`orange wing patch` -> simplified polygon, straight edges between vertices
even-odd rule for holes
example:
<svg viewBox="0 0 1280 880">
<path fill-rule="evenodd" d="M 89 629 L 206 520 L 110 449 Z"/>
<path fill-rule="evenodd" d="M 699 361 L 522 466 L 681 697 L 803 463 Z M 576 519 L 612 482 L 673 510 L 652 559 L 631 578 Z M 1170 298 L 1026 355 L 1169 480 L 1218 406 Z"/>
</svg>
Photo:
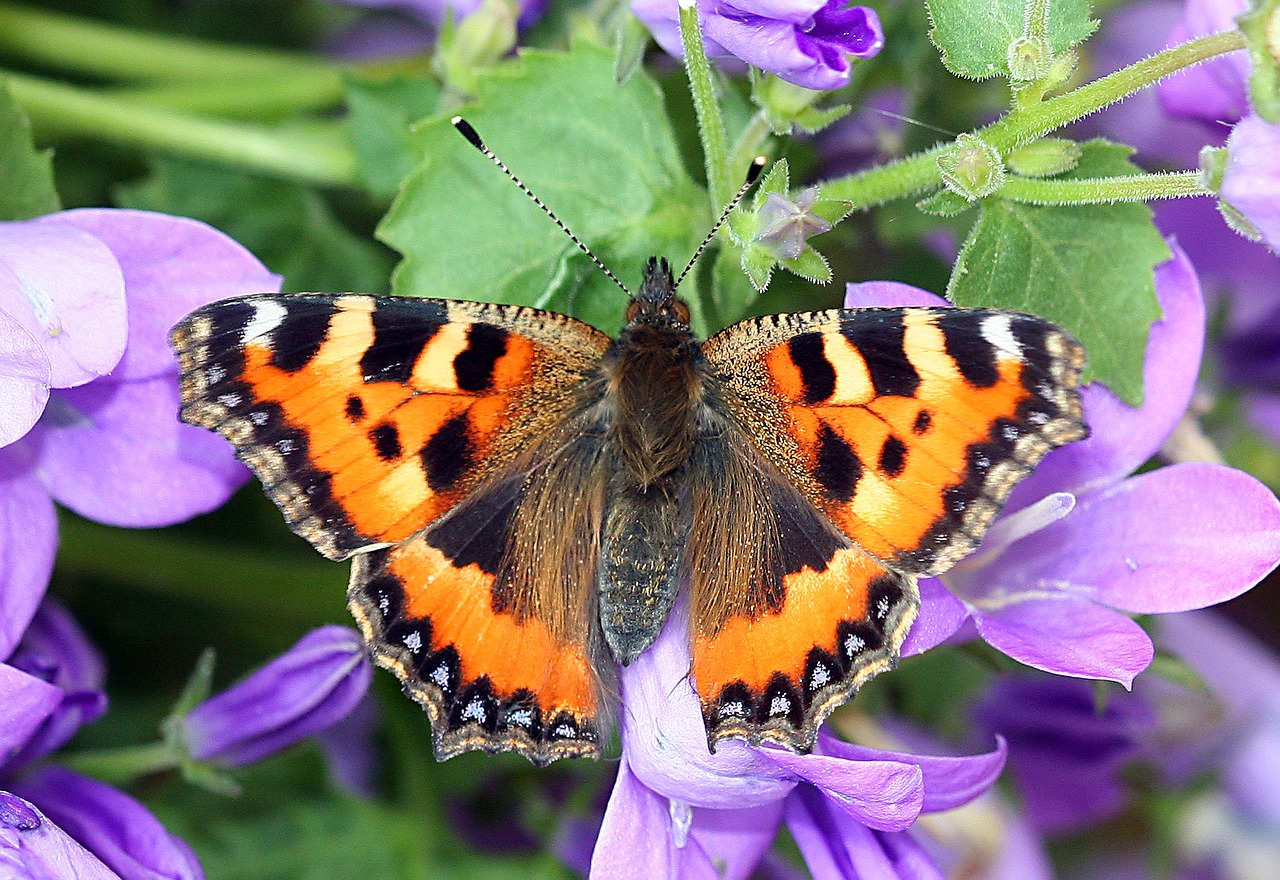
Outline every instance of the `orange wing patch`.
<svg viewBox="0 0 1280 880">
<path fill-rule="evenodd" d="M 692 670 L 711 744 L 729 737 L 742 737 L 754 744 L 772 742 L 801 752 L 811 749 L 819 725 L 828 714 L 851 697 L 865 681 L 892 666 L 918 609 L 918 592 L 914 579 L 888 571 L 855 547 L 837 550 L 823 570 L 807 567 L 783 577 L 784 603 L 775 613 L 736 614 L 714 633 L 694 629 Z"/>
<path fill-rule="evenodd" d="M 435 753 L 440 761 L 470 749 L 518 751 L 540 765 L 564 757 L 599 756 L 603 699 L 587 651 L 586 627 L 575 640 L 558 640 L 537 617 L 519 618 L 494 604 L 495 575 L 475 562 L 460 566 L 431 543 L 430 535 L 419 535 L 393 548 L 358 555 L 354 561 L 349 595 L 351 608 L 379 663 L 397 673 L 408 694 L 427 708 L 435 734 Z"/>
<path fill-rule="evenodd" d="M 844 534 L 888 566 L 919 574 L 938 574 L 975 547 L 1014 485 L 1052 448 L 1085 436 L 1077 385 L 1085 357 L 1079 344 L 1053 325 L 1033 316 L 983 310 L 937 309 L 870 309 L 773 316 L 737 324 L 704 346 L 720 378 L 741 399 L 737 412 L 764 454 L 812 500 Z"/>
<path fill-rule="evenodd" d="M 404 540 L 458 503 L 483 477 L 510 462 L 520 449 L 519 438 L 542 431 L 568 403 L 563 399 L 609 344 L 606 336 L 568 317 L 508 306 L 358 296 L 301 295 L 252 297 L 213 304 L 192 314 L 172 332 L 183 364 L 183 420 L 217 430 L 233 442 L 296 530 L 330 558 L 344 558 L 360 548 Z"/>
</svg>

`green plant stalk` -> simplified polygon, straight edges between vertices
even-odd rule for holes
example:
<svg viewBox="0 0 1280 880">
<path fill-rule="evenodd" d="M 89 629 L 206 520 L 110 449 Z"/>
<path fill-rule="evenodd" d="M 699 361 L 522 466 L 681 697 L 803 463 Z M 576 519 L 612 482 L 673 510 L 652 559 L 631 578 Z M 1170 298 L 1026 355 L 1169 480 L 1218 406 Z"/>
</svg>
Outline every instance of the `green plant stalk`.
<svg viewBox="0 0 1280 880">
<path fill-rule="evenodd" d="M 1236 30 L 1205 37 L 1171 48 L 1063 95 L 1026 107 L 1018 107 L 997 122 L 975 131 L 975 135 L 995 147 L 1003 154 L 1152 85 L 1170 75 L 1204 61 L 1244 47 L 1243 36 Z M 899 198 L 908 197 L 941 186 L 941 174 L 936 159 L 953 145 L 945 143 L 903 159 L 827 182 L 823 187 L 823 197 L 848 200 L 857 208 L 865 209 Z"/>
<path fill-rule="evenodd" d="M 1025 6 L 1023 35 L 1031 38 L 1047 39 L 1048 27 L 1051 4 L 1050 0 L 1026 0 Z"/>
<path fill-rule="evenodd" d="M 306 76 L 340 89 L 342 73 L 338 67 L 301 54 L 258 48 L 237 48 L 206 41 L 142 32 L 7 2 L 0 2 L 0 52 L 44 65 L 77 73 L 129 80 L 263 79 L 278 76 Z"/>
<path fill-rule="evenodd" d="M 21 105 L 35 125 L 51 132 L 101 139 L 132 147 L 155 149 L 197 159 L 208 160 L 264 174 L 321 185 L 352 186 L 358 183 L 356 158 L 340 123 L 304 129 L 285 129 L 218 120 L 134 103 L 125 99 L 20 74 L 5 73 L 12 98 Z"/>
<path fill-rule="evenodd" d="M 1202 186 L 1199 171 L 1180 172 L 1083 179 L 1033 179 L 1018 177 L 1009 177 L 998 191 L 998 197 L 1012 201 L 1040 205 L 1075 205 L 1140 201 L 1214 195 Z"/>
<path fill-rule="evenodd" d="M 164 741 L 143 745 L 67 752 L 58 754 L 58 763 L 68 768 L 103 781 L 120 785 L 126 785 L 145 775 L 174 769 L 179 766 L 178 758 Z"/>
<path fill-rule="evenodd" d="M 197 541 L 173 532 L 118 529 L 63 515 L 60 519 L 60 543 L 56 564 L 58 573 L 108 579 L 141 591 L 185 598 L 259 617 L 269 617 L 309 624 L 326 619 L 343 619 L 348 567 L 284 554 Z"/>
<path fill-rule="evenodd" d="M 700 132 L 707 178 L 713 209 L 717 212 L 726 205 L 735 191 L 728 165 L 729 152 L 726 128 L 715 94 L 713 72 L 705 52 L 696 5 L 691 2 L 681 2 L 679 10 L 681 33 L 685 57 L 685 64 Z"/>
<path fill-rule="evenodd" d="M 345 91 L 341 81 L 322 80 L 308 75 L 295 76 L 288 75 L 259 80 L 243 79 L 185 83 L 167 83 L 115 89 L 105 94 L 136 104 L 232 119 L 274 121 L 309 112 L 322 112 L 340 108 L 345 100 Z"/>
</svg>

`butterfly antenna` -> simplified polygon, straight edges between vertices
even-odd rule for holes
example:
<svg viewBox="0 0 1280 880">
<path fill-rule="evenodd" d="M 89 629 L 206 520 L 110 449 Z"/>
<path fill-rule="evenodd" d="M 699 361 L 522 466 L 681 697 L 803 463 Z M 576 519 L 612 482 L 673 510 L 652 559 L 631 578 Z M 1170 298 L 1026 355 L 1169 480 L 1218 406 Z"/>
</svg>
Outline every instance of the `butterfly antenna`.
<svg viewBox="0 0 1280 880">
<path fill-rule="evenodd" d="M 706 236 L 674 284 L 673 289 L 677 289 L 733 211 L 759 177 L 767 162 L 767 158 L 763 156 L 757 156 L 749 168 L 745 182 L 723 211 Z"/>
<path fill-rule="evenodd" d="M 611 280 L 629 297 L 633 297 L 631 292 L 619 279 L 532 190 L 517 177 L 502 160 L 486 146 L 474 128 L 460 116 L 455 116 L 450 120 L 454 127 L 480 152 L 494 164 L 560 228 L 581 251 Z"/>
</svg>

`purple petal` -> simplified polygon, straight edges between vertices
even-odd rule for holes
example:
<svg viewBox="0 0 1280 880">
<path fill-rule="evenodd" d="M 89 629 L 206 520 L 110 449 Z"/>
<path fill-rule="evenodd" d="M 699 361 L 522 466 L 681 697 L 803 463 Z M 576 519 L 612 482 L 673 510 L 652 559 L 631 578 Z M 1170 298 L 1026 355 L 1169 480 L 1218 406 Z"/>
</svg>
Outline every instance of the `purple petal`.
<svg viewBox="0 0 1280 880">
<path fill-rule="evenodd" d="M 1127 790 L 1119 773 L 1131 762 L 1147 753 L 1158 722 L 1155 713 L 1140 699 L 1131 694 L 1113 694 L 1104 708 L 1098 709 L 1092 687 L 1084 682 L 1048 677 L 1017 676 L 999 680 L 978 706 L 976 716 L 986 730 L 1005 735 L 1009 741 L 1009 762 L 1023 800 L 1038 828 L 1057 832 L 1081 827 L 1116 813 L 1127 800 Z"/>
<path fill-rule="evenodd" d="M 905 832 L 876 832 L 857 822 L 851 822 L 840 812 L 832 808 L 832 803 L 811 789 L 799 789 L 787 799 L 785 816 L 788 828 L 799 847 L 814 880 L 846 880 L 851 877 L 860 880 L 944 880 L 941 871 Z"/>
<path fill-rule="evenodd" d="M 98 719 L 106 711 L 107 697 L 103 691 L 105 672 L 102 657 L 68 611 L 47 597 L 42 603 L 21 642 L 9 661 L 10 665 L 58 687 L 63 693 L 60 703 L 37 732 L 10 761 L 10 770 L 50 753 L 67 743 L 80 727 Z"/>
<path fill-rule="evenodd" d="M 632 773 L 647 787 L 667 797 L 698 807 L 728 809 L 758 806 L 783 799 L 796 783 L 757 750 L 735 740 L 720 743 L 714 755 L 709 752 L 700 702 L 689 678 L 690 660 L 686 602 L 681 602 L 672 612 L 661 634 L 651 647 L 620 672 L 622 708 L 619 714 L 624 752 Z"/>
<path fill-rule="evenodd" d="M 892 760 L 845 759 L 814 754 L 797 755 L 777 749 L 767 748 L 760 752 L 781 768 L 816 787 L 838 808 L 859 822 L 879 830 L 897 831 L 909 827 L 919 815 L 924 799 L 923 773 L 916 764 Z"/>
<path fill-rule="evenodd" d="M 118 260 L 127 293 L 129 326 L 128 345 L 113 378 L 117 380 L 149 379 L 162 375 L 176 375 L 176 359 L 168 345 L 168 330 L 189 312 L 214 300 L 254 293 L 279 291 L 281 278 L 267 270 L 249 251 L 221 232 L 196 220 L 143 211 L 116 209 L 81 209 L 63 212 L 48 219 L 62 227 L 79 228 L 105 242 Z"/>
<path fill-rule="evenodd" d="M 737 810 L 694 809 L 690 839 L 715 867 L 715 876 L 721 880 L 743 880 L 754 875 L 756 867 L 773 842 L 782 821 L 783 800 L 757 807 Z"/>
<path fill-rule="evenodd" d="M 351 712 L 332 726 L 316 733 L 316 741 L 324 754 L 333 780 L 337 786 L 358 797 L 371 798 L 375 796 L 375 782 L 380 763 L 380 754 L 376 741 L 381 718 L 376 701 L 367 693 Z"/>
<path fill-rule="evenodd" d="M 1175 242 L 1170 243 L 1174 257 L 1155 269 L 1156 292 L 1165 317 L 1152 325 L 1144 365 L 1144 404 L 1136 410 L 1121 401 L 1102 385 L 1094 382 L 1083 389 L 1085 417 L 1092 436 L 1050 452 L 1036 470 L 1015 489 L 1004 511 L 1014 512 L 1057 490 L 1079 495 L 1091 487 L 1109 485 L 1130 474 L 1155 453 L 1186 411 L 1197 379 L 1203 346 L 1205 325 L 1204 301 L 1193 266 Z"/>
<path fill-rule="evenodd" d="M 1112 680 L 1129 687 L 1133 678 L 1150 664 L 1154 651 L 1150 638 L 1136 623 L 1118 612 L 1066 594 L 1059 594 L 1048 598 L 1028 598 L 988 610 L 974 618 L 981 636 L 992 646 L 1024 664 L 1061 675 Z"/>
<path fill-rule="evenodd" d="M 100 380 L 80 388 L 55 392 L 40 427 L 43 436 L 37 464 L 53 498 L 81 515 L 110 526 L 153 527 L 173 524 L 219 507 L 250 476 L 246 468 L 235 459 L 232 447 L 217 434 L 177 421 L 179 395 L 176 372 L 141 381 Z"/>
<path fill-rule="evenodd" d="M 10 758 L 27 743 L 33 734 L 60 703 L 62 696 L 60 689 L 9 665 L 0 664 L 0 769 L 5 769 Z"/>
<path fill-rule="evenodd" d="M 202 880 L 204 871 L 186 843 L 170 834 L 148 810 L 132 798 L 106 784 L 55 766 L 46 766 L 25 779 L 13 789 L 32 803 L 125 880 Z"/>
<path fill-rule="evenodd" d="M 920 611 L 900 651 L 902 657 L 914 656 L 943 643 L 958 632 L 969 616 L 969 611 L 962 602 L 949 592 L 941 582 L 933 578 L 920 579 L 921 606 Z"/>
<path fill-rule="evenodd" d="M 51 367 L 47 356 L 34 337 L 16 320 L 6 312 L 0 310 L 0 447 L 8 445 L 23 437 L 36 423 L 44 409 L 49 396 L 51 376 Z"/>
<path fill-rule="evenodd" d="M 663 880 L 682 876 L 676 873 L 677 848 L 672 837 L 673 824 L 670 801 L 648 788 L 631 773 L 625 755 L 620 760 L 619 771 L 606 810 L 592 858 L 590 877 L 594 880 L 624 880 L 635 876 Z M 698 872 L 708 880 L 714 880 L 714 868 L 709 873 Z"/>
<path fill-rule="evenodd" d="M 844 308 L 876 308 L 913 306 L 936 307 L 950 307 L 950 303 L 941 297 L 908 284 L 888 281 L 872 281 L 847 284 L 844 304 Z"/>
<path fill-rule="evenodd" d="M 1280 252 L 1280 125 L 1269 124 L 1252 113 L 1235 125 L 1227 142 L 1228 158 L 1221 194 L 1226 201 L 1244 215 L 1273 250 Z"/>
<path fill-rule="evenodd" d="M 0 875 L 9 880 L 116 880 L 120 878 L 60 828 L 19 797 L 0 791 Z"/>
<path fill-rule="evenodd" d="M 1070 515 L 1015 544 L 1000 562 L 1000 588 L 1014 593 L 1050 589 L 1065 590 L 1132 613 L 1166 613 L 1204 607 L 1232 598 L 1253 586 L 1280 562 L 1280 503 L 1268 488 L 1249 475 L 1227 467 L 1205 463 L 1185 463 L 1162 468 L 1126 480 L 1106 490 L 1081 497 Z"/>
<path fill-rule="evenodd" d="M 1007 750 L 1005 741 L 997 736 L 997 748 L 989 753 L 970 756 L 938 756 L 889 751 L 860 746 L 840 740 L 820 729 L 819 741 L 822 751 L 831 756 L 852 761 L 885 760 L 913 764 L 921 769 L 924 795 L 920 812 L 939 812 L 961 806 L 986 792 L 997 780 L 1004 766 Z"/>
<path fill-rule="evenodd" d="M 0 450 L 0 658 L 7 658 L 18 645 L 45 593 L 53 568 L 57 542 L 57 522 L 54 506 L 46 489 L 24 460 L 28 440 Z"/>
<path fill-rule="evenodd" d="M 1244 51 L 1236 51 L 1219 58 L 1215 58 L 1179 73 L 1161 82 L 1158 88 L 1161 101 L 1167 111 L 1174 114 L 1191 116 L 1214 122 L 1233 122 L 1247 112 L 1247 83 L 1250 71 L 1248 56 Z M 1183 19 L 1170 33 L 1167 43 L 1173 45 L 1212 34 L 1236 29 L 1234 18 L 1246 11 L 1246 3 L 1235 0 L 1186 0 Z"/>
<path fill-rule="evenodd" d="M 83 384 L 115 368 L 124 350 L 127 334 L 124 280 L 119 265 L 108 246 L 89 233 L 42 220 L 0 223 L 0 308 L 21 324 L 43 349 L 50 364 L 52 386 L 62 388 Z"/>
<path fill-rule="evenodd" d="M 359 634 L 347 627 L 328 625 L 309 632 L 294 646 L 243 681 L 194 708 L 183 720 L 184 738 L 194 758 L 236 766 L 251 763 L 330 726 L 347 716 L 363 698 L 372 678 L 372 666 Z"/>
<path fill-rule="evenodd" d="M 1200 611 L 1160 617 L 1157 639 L 1161 647 L 1176 653 L 1201 676 L 1228 711 L 1230 722 L 1237 723 L 1243 719 L 1259 716 L 1269 710 L 1268 704 L 1280 695 L 1280 663 L 1275 654 L 1236 624 L 1214 612 Z"/>
</svg>

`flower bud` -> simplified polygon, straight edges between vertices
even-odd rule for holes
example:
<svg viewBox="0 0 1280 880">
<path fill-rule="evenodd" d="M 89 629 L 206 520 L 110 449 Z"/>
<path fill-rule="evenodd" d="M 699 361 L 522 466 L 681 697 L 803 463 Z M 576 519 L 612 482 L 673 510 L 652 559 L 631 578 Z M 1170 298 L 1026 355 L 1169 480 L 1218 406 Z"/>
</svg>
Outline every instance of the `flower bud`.
<svg viewBox="0 0 1280 880">
<path fill-rule="evenodd" d="M 1012 151 L 1008 158 L 1008 166 L 1014 173 L 1027 177 L 1043 177 L 1055 175 L 1072 169 L 1078 164 L 1081 153 L 1079 144 L 1068 139 L 1056 138 L 1041 138 Z"/>
<path fill-rule="evenodd" d="M 79 880 L 121 880 L 118 876 L 55 824 L 47 819 L 26 800 L 0 790 L 0 875 L 9 880 L 60 880 L 73 877 Z"/>
<path fill-rule="evenodd" d="M 831 222 L 811 212 L 819 194 L 816 187 L 810 187 L 799 194 L 795 201 L 777 192 L 770 193 L 759 210 L 759 229 L 755 241 L 776 256 L 780 260 L 794 260 L 803 252 L 808 238 L 829 231 L 832 227 Z"/>
<path fill-rule="evenodd" d="M 1020 36 L 1012 41 L 1007 48 L 1007 63 L 1011 78 L 1016 81 L 1030 82 L 1041 79 L 1048 72 L 1052 59 L 1052 52 L 1045 38 L 1032 36 Z"/>
<path fill-rule="evenodd" d="M 958 136 L 954 145 L 936 160 L 941 168 L 943 182 L 947 188 L 971 202 L 995 193 L 1004 183 L 1006 172 L 1000 153 L 993 147 L 972 134 L 965 133 Z"/>
</svg>

